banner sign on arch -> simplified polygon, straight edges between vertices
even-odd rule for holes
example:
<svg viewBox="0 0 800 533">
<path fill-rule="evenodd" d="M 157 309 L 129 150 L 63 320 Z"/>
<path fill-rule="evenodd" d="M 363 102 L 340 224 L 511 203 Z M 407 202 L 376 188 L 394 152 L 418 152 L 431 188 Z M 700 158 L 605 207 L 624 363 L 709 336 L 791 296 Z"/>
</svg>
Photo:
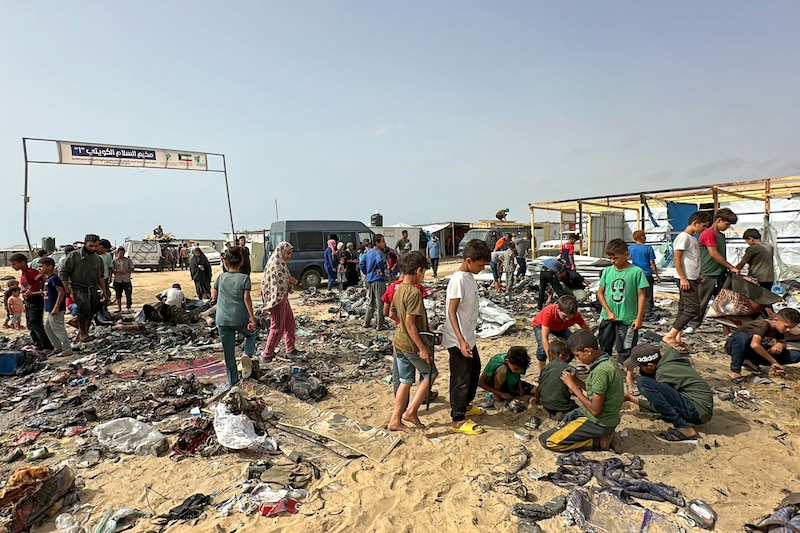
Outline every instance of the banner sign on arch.
<svg viewBox="0 0 800 533">
<path fill-rule="evenodd" d="M 207 154 L 202 153 L 127 146 L 87 144 L 64 141 L 57 141 L 59 150 L 59 163 L 64 164 L 128 167 L 138 167 L 204 171 L 208 171 L 207 160 Z"/>
</svg>

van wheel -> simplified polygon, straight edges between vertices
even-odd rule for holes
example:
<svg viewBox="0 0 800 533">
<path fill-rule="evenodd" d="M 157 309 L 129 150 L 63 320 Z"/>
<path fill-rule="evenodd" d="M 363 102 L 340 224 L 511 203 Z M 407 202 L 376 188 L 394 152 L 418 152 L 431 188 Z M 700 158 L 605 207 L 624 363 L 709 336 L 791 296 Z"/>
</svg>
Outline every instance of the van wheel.
<svg viewBox="0 0 800 533">
<path fill-rule="evenodd" d="M 321 272 L 312 268 L 310 268 L 303 272 L 300 280 L 302 285 L 305 290 L 311 287 L 315 287 L 315 288 L 321 284 L 322 276 Z"/>
</svg>

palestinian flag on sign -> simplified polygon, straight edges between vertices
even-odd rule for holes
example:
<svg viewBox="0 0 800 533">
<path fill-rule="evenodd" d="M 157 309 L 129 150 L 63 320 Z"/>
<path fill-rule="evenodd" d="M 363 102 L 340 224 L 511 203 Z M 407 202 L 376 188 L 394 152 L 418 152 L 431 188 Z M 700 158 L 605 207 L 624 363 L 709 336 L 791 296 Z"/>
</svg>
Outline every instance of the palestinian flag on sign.
<svg viewBox="0 0 800 533">
<path fill-rule="evenodd" d="M 179 153 L 178 156 L 178 161 L 181 162 L 185 162 L 191 164 L 193 159 L 191 155 L 192 154 L 183 154 Z"/>
</svg>

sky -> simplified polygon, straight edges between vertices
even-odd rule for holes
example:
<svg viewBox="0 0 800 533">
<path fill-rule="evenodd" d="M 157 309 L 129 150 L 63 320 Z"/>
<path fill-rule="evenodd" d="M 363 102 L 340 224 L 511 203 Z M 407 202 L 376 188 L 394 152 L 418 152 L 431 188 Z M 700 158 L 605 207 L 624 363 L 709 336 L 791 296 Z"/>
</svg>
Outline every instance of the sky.
<svg viewBox="0 0 800 533">
<path fill-rule="evenodd" d="M 272 1 L 190 2 L 143 0 L 132 3 L 74 0 L 70 2 L 6 2 L 0 20 L 0 180 L 3 202 L 0 247 L 24 243 L 22 198 L 25 169 L 22 138 L 29 137 L 221 153 L 225 158 L 236 229 L 257 230 L 279 219 L 340 219 L 365 221 L 378 209 L 387 224 L 490 219 L 499 208 L 510 208 L 509 219 L 529 221 L 528 203 L 798 174 L 797 125 L 800 121 L 798 51 L 800 47 L 800 3 L 793 1 L 561 2 L 539 1 Z M 30 164 L 29 236 L 34 244 L 51 235 L 61 245 L 95 232 L 116 243 L 145 236 L 158 224 L 181 238 L 217 238 L 230 228 L 223 174 L 210 172 Z M 54 143 L 30 142 L 27 153 L 32 160 L 57 161 Z M 221 169 L 221 158 L 210 158 L 212 168 Z"/>
</svg>

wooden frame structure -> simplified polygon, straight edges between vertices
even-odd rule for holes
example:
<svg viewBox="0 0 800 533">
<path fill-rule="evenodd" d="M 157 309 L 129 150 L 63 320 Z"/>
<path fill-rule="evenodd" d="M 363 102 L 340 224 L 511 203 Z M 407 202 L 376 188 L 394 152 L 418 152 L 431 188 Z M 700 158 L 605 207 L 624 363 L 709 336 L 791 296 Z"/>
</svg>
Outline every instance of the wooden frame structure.
<svg viewBox="0 0 800 533">
<path fill-rule="evenodd" d="M 535 209 L 558 211 L 563 226 L 564 214 L 569 214 L 568 219 L 577 215 L 577 222 L 581 223 L 584 214 L 599 214 L 615 211 L 633 210 L 637 213 L 638 228 L 644 230 L 646 200 L 671 201 L 713 206 L 714 211 L 718 209 L 720 202 L 731 202 L 741 200 L 764 201 L 764 214 L 769 215 L 771 211 L 770 200 L 774 198 L 789 197 L 795 194 L 800 194 L 800 175 L 783 177 L 660 190 L 644 192 L 588 197 L 557 201 L 529 203 L 532 228 L 535 223 Z"/>
</svg>

